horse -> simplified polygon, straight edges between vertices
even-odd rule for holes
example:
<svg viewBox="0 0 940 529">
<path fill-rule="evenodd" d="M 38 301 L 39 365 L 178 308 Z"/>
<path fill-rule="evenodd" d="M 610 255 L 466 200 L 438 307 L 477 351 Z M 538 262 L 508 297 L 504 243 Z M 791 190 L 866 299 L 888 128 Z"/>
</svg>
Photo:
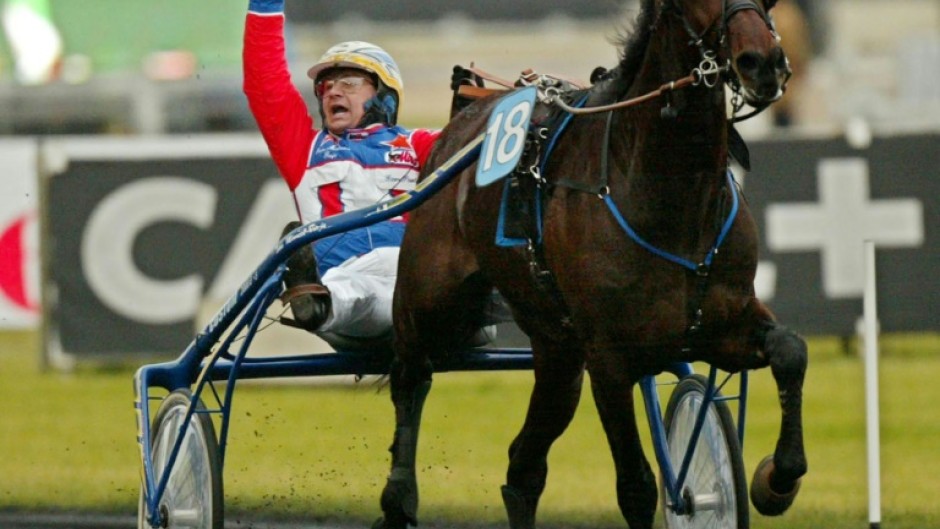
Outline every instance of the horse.
<svg viewBox="0 0 940 529">
<path fill-rule="evenodd" d="M 758 468 L 752 481 L 751 500 L 761 514 L 778 515 L 790 508 L 807 467 L 802 435 L 802 387 L 808 358 L 805 340 L 782 324 L 754 294 L 758 244 L 757 227 L 729 172 L 729 150 L 740 153 L 728 116 L 726 86 L 754 108 L 767 107 L 783 94 L 790 71 L 769 13 L 775 0 L 643 0 L 632 31 L 622 37 L 619 64 L 599 73 L 584 92 L 582 110 L 605 110 L 574 115 L 554 141 L 539 173 L 517 185 L 536 194 L 535 215 L 522 245 L 495 245 L 505 185 L 476 186 L 473 164 L 412 214 L 401 249 L 394 303 L 394 358 L 389 373 L 396 423 L 391 449 L 391 470 L 381 496 L 383 515 L 372 527 L 398 529 L 417 524 L 418 491 L 415 464 L 422 406 L 429 391 L 435 358 L 454 353 L 483 325 L 494 287 L 510 306 L 515 322 L 531 341 L 535 381 L 523 426 L 509 447 L 509 462 L 502 494 L 511 529 L 532 529 L 546 480 L 548 450 L 569 424 L 579 401 L 585 369 L 615 465 L 617 504 L 630 529 L 651 528 L 657 501 L 656 479 L 642 449 L 635 417 L 633 387 L 644 375 L 659 373 L 675 362 L 704 361 L 729 372 L 770 367 L 777 389 L 783 419 L 775 450 Z M 436 168 L 484 130 L 499 96 L 481 98 L 455 116 L 444 129 L 428 165 Z"/>
</svg>

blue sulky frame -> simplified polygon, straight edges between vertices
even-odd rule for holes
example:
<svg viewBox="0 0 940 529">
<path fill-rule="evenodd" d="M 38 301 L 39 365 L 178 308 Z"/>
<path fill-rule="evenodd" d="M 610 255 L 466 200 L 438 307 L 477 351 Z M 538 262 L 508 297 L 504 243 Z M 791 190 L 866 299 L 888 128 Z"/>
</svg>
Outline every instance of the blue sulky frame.
<svg viewBox="0 0 940 529">
<path fill-rule="evenodd" d="M 192 399 L 180 429 L 188 427 L 194 413 L 218 413 L 222 419 L 219 432 L 220 466 L 224 459 L 235 380 L 295 376 L 359 375 L 387 374 L 388 356 L 341 352 L 280 357 L 248 358 L 247 352 L 268 308 L 281 294 L 284 263 L 297 249 L 318 239 L 398 216 L 419 206 L 477 160 L 484 138 L 481 134 L 420 183 L 414 191 L 379 204 L 305 225 L 288 234 L 220 310 L 177 359 L 169 362 L 141 366 L 134 379 L 137 437 L 142 464 L 142 499 L 149 515 L 148 524 L 160 528 L 164 515 L 159 507 L 184 438 L 180 431 L 162 473 L 156 476 L 152 455 L 150 401 L 164 398 L 151 395 L 151 389 L 156 388 L 172 391 L 183 388 L 193 388 Z M 688 449 L 677 473 L 669 454 L 655 377 L 649 376 L 640 381 L 656 455 L 667 493 L 676 512 L 686 512 L 686 501 L 682 493 L 692 457 L 692 449 Z M 435 364 L 435 372 L 532 369 L 532 350 L 523 348 L 473 348 L 464 354 L 453 356 L 443 364 Z M 694 448 L 711 402 L 719 400 L 738 400 L 738 437 L 743 444 L 747 373 L 740 374 L 740 395 L 733 397 L 720 397 L 717 392 L 732 376 L 717 384 L 717 369 L 711 367 L 707 391 L 693 429 L 690 446 Z M 218 409 L 196 409 L 196 404 L 207 387 L 218 404 Z M 669 371 L 680 379 L 693 373 L 691 364 L 678 364 Z M 234 356 L 229 350 L 240 335 L 243 342 Z M 221 395 L 213 382 L 227 381 Z"/>
</svg>

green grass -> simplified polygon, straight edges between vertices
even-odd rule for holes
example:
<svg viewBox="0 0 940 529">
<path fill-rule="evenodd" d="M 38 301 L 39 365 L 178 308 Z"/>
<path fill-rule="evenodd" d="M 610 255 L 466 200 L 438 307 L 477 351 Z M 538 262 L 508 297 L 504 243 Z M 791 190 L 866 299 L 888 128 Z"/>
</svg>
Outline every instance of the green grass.
<svg viewBox="0 0 940 529">
<path fill-rule="evenodd" d="M 378 515 L 378 497 L 386 475 L 393 420 L 387 392 L 366 381 L 355 386 L 243 384 L 236 395 L 225 474 L 226 509 L 230 520 L 278 517 L 297 517 L 365 524 Z M 131 381 L 134 367 L 112 368 L 85 366 L 70 374 L 39 372 L 36 336 L 30 333 L 0 333 L 0 506 L 0 510 L 58 509 L 133 514 L 136 510 L 139 477 Z M 429 524 L 468 521 L 505 526 L 505 516 L 498 492 L 505 472 L 507 446 L 521 423 L 531 384 L 531 372 L 438 374 L 426 408 L 419 455 L 422 522 Z M 752 512 L 752 528 L 854 528 L 867 526 L 863 365 L 857 357 L 842 353 L 836 340 L 812 340 L 811 363 L 805 390 L 805 431 L 810 468 L 795 506 L 782 518 L 769 519 Z M 931 377 L 940 371 L 940 337 L 932 336 L 884 340 L 880 375 L 881 401 L 883 526 L 895 529 L 940 526 L 935 500 L 940 494 L 940 461 L 935 452 L 940 433 L 940 386 Z M 588 390 L 573 424 L 551 452 L 549 481 L 538 515 L 545 526 L 623 527 L 613 494 L 614 478 L 609 453 Z M 745 453 L 748 472 L 772 449 L 780 419 L 770 375 L 765 371 L 753 374 Z"/>
</svg>

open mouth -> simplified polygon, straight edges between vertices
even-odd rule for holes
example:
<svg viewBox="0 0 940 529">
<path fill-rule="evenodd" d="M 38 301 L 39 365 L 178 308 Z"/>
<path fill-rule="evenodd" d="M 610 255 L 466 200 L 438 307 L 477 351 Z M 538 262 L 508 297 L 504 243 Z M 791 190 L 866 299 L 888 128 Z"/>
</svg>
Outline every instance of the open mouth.
<svg viewBox="0 0 940 529">
<path fill-rule="evenodd" d="M 329 107 L 329 114 L 333 117 L 339 117 L 346 116 L 350 114 L 349 108 L 344 105 L 340 104 L 334 104 Z"/>
</svg>

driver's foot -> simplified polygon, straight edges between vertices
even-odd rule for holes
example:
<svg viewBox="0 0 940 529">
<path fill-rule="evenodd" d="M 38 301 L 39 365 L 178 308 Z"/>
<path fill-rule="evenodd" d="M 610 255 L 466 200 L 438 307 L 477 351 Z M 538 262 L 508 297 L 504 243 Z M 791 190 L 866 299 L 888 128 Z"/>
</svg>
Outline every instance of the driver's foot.
<svg viewBox="0 0 940 529">
<path fill-rule="evenodd" d="M 318 271 L 316 258 L 310 245 L 305 245 L 296 251 L 287 261 L 287 269 L 283 276 L 285 291 L 281 297 L 282 302 L 290 303 L 292 313 L 297 326 L 312 332 L 318 329 L 325 321 L 330 314 L 331 304 L 330 292 L 321 282 Z M 292 221 L 287 224 L 282 233 L 281 238 L 302 225 L 299 221 Z"/>
</svg>

